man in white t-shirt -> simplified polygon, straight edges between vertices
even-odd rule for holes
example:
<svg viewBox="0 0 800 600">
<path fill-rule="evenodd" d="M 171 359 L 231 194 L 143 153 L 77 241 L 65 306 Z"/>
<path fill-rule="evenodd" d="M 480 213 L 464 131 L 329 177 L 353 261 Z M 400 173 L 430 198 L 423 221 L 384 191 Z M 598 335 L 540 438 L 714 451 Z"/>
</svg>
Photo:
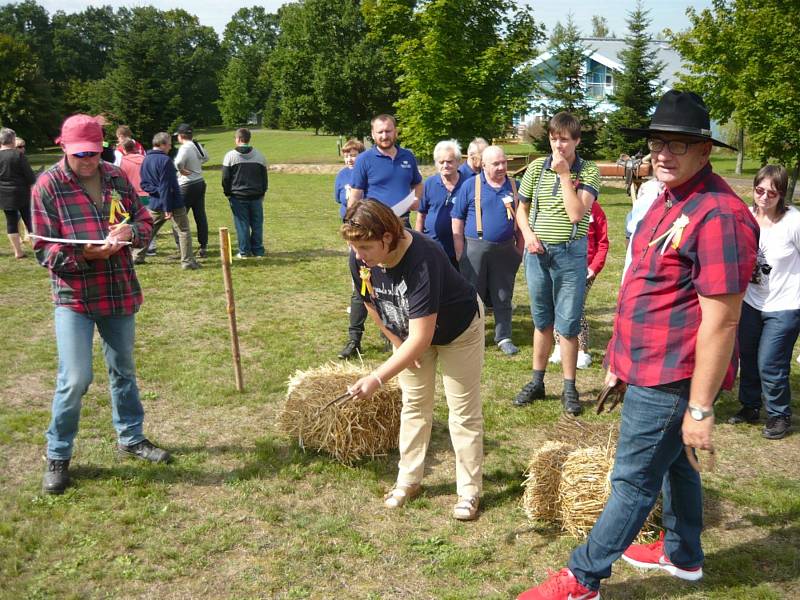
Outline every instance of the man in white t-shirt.
<svg viewBox="0 0 800 600">
<path fill-rule="evenodd" d="M 205 208 L 206 183 L 202 174 L 202 165 L 208 161 L 208 156 L 202 145 L 198 142 L 193 140 L 193 129 L 189 124 L 183 123 L 178 126 L 176 133 L 180 146 L 174 161 L 176 168 L 179 173 L 178 180 L 187 210 L 192 212 L 196 227 L 199 249 L 197 254 L 199 258 L 207 257 L 208 231 L 208 223 Z"/>
</svg>

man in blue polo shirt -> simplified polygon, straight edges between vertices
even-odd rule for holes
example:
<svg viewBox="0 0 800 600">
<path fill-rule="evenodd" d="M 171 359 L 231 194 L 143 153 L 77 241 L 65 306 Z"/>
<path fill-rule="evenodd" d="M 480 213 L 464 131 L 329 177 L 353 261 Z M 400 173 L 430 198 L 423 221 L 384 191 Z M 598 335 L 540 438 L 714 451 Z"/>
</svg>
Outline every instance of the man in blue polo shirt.
<svg viewBox="0 0 800 600">
<path fill-rule="evenodd" d="M 371 126 L 371 135 L 375 145 L 357 157 L 351 179 L 350 205 L 361 199 L 375 199 L 390 207 L 395 207 L 413 191 L 415 196 L 415 202 L 402 212 L 394 211 L 409 228 L 409 210 L 416 210 L 422 193 L 422 177 L 418 168 L 416 158 L 412 152 L 396 144 L 397 139 L 396 120 L 392 115 L 382 114 L 373 118 Z"/>
<path fill-rule="evenodd" d="M 482 155 L 482 173 L 468 179 L 462 185 L 451 212 L 454 247 L 462 275 L 475 286 L 484 302 L 491 301 L 495 319 L 495 341 L 504 354 L 511 356 L 519 351 L 512 341 L 512 299 L 516 274 L 521 262 L 521 237 L 515 225 L 515 211 L 517 203 L 517 190 L 515 181 L 507 176 L 507 160 L 503 149 L 498 146 L 487 146 Z"/>
<path fill-rule="evenodd" d="M 458 269 L 458 263 L 455 257 L 451 218 L 451 210 L 462 183 L 466 178 L 460 175 L 458 167 L 461 157 L 460 147 L 455 140 L 447 140 L 438 142 L 433 151 L 434 162 L 438 172 L 425 180 L 417 218 L 414 226 L 416 230 L 424 233 L 439 243 L 445 251 L 456 269 Z"/>
<path fill-rule="evenodd" d="M 459 167 L 459 172 L 464 179 L 475 176 L 481 172 L 482 162 L 482 154 L 489 144 L 484 138 L 476 137 L 469 143 L 467 150 L 467 158 Z"/>
<path fill-rule="evenodd" d="M 422 177 L 418 168 L 416 158 L 412 152 L 396 144 L 397 139 L 396 120 L 392 115 L 382 114 L 373 118 L 371 124 L 371 134 L 374 144 L 372 148 L 358 155 L 351 175 L 348 207 L 363 199 L 375 199 L 392 208 L 406 227 L 410 228 L 409 211 L 417 209 L 422 192 Z M 357 355 L 360 351 L 360 344 L 367 316 L 362 297 L 354 290 L 351 298 L 350 315 L 349 340 L 339 353 L 339 358 L 347 359 Z M 407 206 L 401 204 L 413 191 L 414 201 Z"/>
</svg>

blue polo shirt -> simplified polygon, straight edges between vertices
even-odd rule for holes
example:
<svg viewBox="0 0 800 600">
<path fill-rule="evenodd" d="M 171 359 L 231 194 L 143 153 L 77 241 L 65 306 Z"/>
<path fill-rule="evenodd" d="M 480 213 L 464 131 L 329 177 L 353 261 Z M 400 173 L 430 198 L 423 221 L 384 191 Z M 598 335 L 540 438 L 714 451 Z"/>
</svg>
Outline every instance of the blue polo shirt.
<svg viewBox="0 0 800 600">
<path fill-rule="evenodd" d="M 465 237 L 478 239 L 475 212 L 475 183 L 481 183 L 481 200 L 483 231 L 483 239 L 490 242 L 503 242 L 513 238 L 514 232 L 513 207 L 511 220 L 509 220 L 503 198 L 507 196 L 513 198 L 513 191 L 508 177 L 500 189 L 496 190 L 486 182 L 485 176 L 483 172 L 478 176 L 466 179 L 461 186 L 454 205 L 451 211 L 451 217 L 465 221 Z"/>
<path fill-rule="evenodd" d="M 347 208 L 346 186 L 351 184 L 351 176 L 353 172 L 353 169 L 345 166 L 336 176 L 334 184 L 334 199 L 340 206 L 339 214 L 342 219 L 344 218 Z"/>
<path fill-rule="evenodd" d="M 439 174 L 434 174 L 425 180 L 422 196 L 418 212 L 425 215 L 424 233 L 441 245 L 449 257 L 454 258 L 455 256 L 452 231 L 451 210 L 461 186 L 465 178 L 460 176 L 452 192 L 448 191 Z"/>
<path fill-rule="evenodd" d="M 399 146 L 394 158 L 384 155 L 378 149 L 376 145 L 360 154 L 356 159 L 351 179 L 351 186 L 363 191 L 365 199 L 370 198 L 375 199 L 391 207 L 404 199 L 415 185 L 423 180 L 418 168 L 416 159 L 412 152 Z"/>
<path fill-rule="evenodd" d="M 473 171 L 467 161 L 465 161 L 459 166 L 458 170 L 461 175 L 464 179 L 477 175 L 477 172 Z"/>
</svg>

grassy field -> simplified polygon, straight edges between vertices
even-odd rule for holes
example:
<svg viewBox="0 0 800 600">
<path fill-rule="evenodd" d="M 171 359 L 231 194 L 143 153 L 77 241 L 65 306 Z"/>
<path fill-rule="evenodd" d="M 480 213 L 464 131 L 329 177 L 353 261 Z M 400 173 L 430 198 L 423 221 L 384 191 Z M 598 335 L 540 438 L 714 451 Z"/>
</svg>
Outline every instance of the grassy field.
<svg viewBox="0 0 800 600">
<path fill-rule="evenodd" d="M 548 399 L 525 409 L 512 408 L 510 399 L 530 375 L 531 329 L 524 278 L 518 275 L 513 339 L 523 352 L 507 359 L 491 343 L 492 320 L 488 319 L 483 391 L 486 432 L 485 492 L 481 517 L 474 523 L 455 523 L 449 515 L 455 499 L 454 465 L 443 401 L 437 407 L 423 495 L 399 513 L 385 510 L 380 499 L 396 477 L 396 454 L 344 468 L 326 456 L 303 451 L 275 428 L 290 373 L 333 359 L 346 338 L 349 283 L 345 265 L 346 249 L 337 236 L 338 217 L 331 195 L 333 175 L 272 174 L 265 208 L 266 258 L 234 262 L 233 271 L 246 392 L 235 392 L 216 229 L 234 226 L 219 184 L 219 170 L 207 171 L 211 253 L 200 272 L 181 272 L 166 232 L 159 237 L 159 255 L 137 270 L 146 298 L 137 320 L 137 361 L 140 387 L 147 412 L 146 434 L 176 455 L 171 465 L 144 465 L 116 460 L 105 369 L 96 345 L 95 380 L 85 398 L 72 467 L 74 484 L 61 498 L 40 495 L 43 444 L 57 365 L 47 273 L 30 258 L 15 262 L 6 244 L 0 244 L 0 319 L 6 340 L 0 389 L 0 599 L 43 598 L 405 598 L 424 599 L 509 598 L 544 578 L 547 568 L 560 568 L 577 542 L 543 523 L 528 523 L 520 506 L 524 468 L 532 452 L 552 435 L 560 414 L 558 372 L 547 374 Z M 788 599 L 800 596 L 800 434 L 775 442 L 762 439 L 759 428 L 721 424 L 714 430 L 719 451 L 717 471 L 705 476 L 707 577 L 694 586 L 660 574 L 644 574 L 620 562 L 603 588 L 604 599 Z M 601 385 L 600 358 L 610 333 L 624 251 L 623 222 L 629 206 L 623 191 L 608 187 L 600 198 L 610 219 L 611 255 L 587 302 L 596 365 L 578 375 L 586 421 L 615 421 L 618 415 L 595 417 L 590 406 Z M 258 132 L 254 142 L 272 162 L 320 162 L 335 154 L 335 138 L 296 133 Z M 230 143 L 230 130 L 201 133 L 216 166 Z M 376 328 L 369 326 L 364 351 L 369 361 L 382 358 Z M 716 409 L 720 424 L 739 408 L 734 395 L 724 394 Z M 791 377 L 795 393 L 800 383 L 796 373 Z"/>
</svg>

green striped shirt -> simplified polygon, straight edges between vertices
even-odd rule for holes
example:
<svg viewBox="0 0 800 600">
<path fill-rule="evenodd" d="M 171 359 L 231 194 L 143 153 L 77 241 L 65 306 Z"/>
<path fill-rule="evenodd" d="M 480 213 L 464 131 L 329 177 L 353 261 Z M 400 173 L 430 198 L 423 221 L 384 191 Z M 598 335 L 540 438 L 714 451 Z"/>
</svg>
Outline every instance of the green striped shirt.
<svg viewBox="0 0 800 600">
<path fill-rule="evenodd" d="M 553 158 L 549 155 L 535 160 L 528 166 L 519 189 L 520 201 L 531 204 L 538 186 L 538 213 L 535 212 L 535 207 L 531 206 L 529 222 L 530 226 L 541 240 L 548 243 L 562 243 L 570 240 L 572 234 L 573 226 L 566 212 L 559 176 L 549 168 Z M 587 189 L 597 199 L 600 187 L 599 170 L 594 162 L 582 160 L 577 154 L 571 169 L 571 178 L 578 191 Z M 577 227 L 576 239 L 587 235 L 591 210 L 587 212 Z"/>
</svg>

